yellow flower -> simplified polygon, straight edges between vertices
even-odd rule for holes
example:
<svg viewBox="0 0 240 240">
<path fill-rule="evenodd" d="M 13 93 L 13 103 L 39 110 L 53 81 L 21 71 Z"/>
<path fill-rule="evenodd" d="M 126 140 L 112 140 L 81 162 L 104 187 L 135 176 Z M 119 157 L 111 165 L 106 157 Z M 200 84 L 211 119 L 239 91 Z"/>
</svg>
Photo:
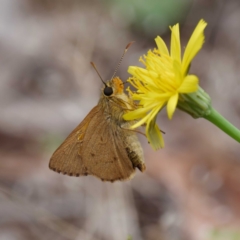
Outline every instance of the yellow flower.
<svg viewBox="0 0 240 240">
<path fill-rule="evenodd" d="M 195 92 L 198 90 L 198 77 L 194 75 L 188 75 L 188 71 L 192 60 L 201 48 L 204 42 L 204 36 L 203 32 L 207 24 L 204 20 L 200 20 L 193 33 L 186 47 L 183 57 L 181 57 L 180 37 L 179 30 L 179 24 L 174 25 L 171 29 L 171 39 L 170 54 L 164 41 L 159 36 L 155 38 L 157 49 L 149 50 L 146 56 L 140 58 L 140 60 L 145 66 L 145 68 L 130 66 L 128 72 L 134 76 L 128 80 L 137 90 L 136 92 L 129 92 L 131 93 L 133 100 L 139 100 L 139 108 L 124 115 L 124 119 L 126 120 L 141 119 L 131 127 L 133 128 L 146 124 L 146 134 L 149 141 L 153 148 L 157 149 L 164 146 L 164 143 L 161 132 L 156 124 L 156 118 L 159 111 L 166 105 L 169 119 L 171 119 L 177 106 L 181 94 L 187 94 Z"/>
</svg>

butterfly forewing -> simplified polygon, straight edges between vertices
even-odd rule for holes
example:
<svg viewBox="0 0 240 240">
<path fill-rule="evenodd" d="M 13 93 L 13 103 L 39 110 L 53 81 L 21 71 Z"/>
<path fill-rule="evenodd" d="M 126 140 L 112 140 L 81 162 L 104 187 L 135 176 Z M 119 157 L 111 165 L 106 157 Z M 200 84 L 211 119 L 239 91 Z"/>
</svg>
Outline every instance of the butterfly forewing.
<svg viewBox="0 0 240 240">
<path fill-rule="evenodd" d="M 49 168 L 57 172 L 65 174 L 72 176 L 86 175 L 87 173 L 80 155 L 79 156 L 79 152 L 81 148 L 83 140 L 86 130 L 94 117 L 97 113 L 100 110 L 98 106 L 95 106 L 89 113 L 85 118 L 70 134 L 54 153 L 51 158 L 49 164 Z"/>
<path fill-rule="evenodd" d="M 120 129 L 110 121 L 106 124 L 106 120 L 104 115 L 100 106 L 96 106 L 86 117 L 79 126 L 78 125 L 55 152 L 50 160 L 49 167 L 55 171 L 72 176 L 88 175 L 88 174 L 96 176 L 103 180 L 112 181 L 126 179 L 130 178 L 135 171 L 132 163 L 127 154 L 120 137 L 122 129 Z M 98 123 L 96 126 L 96 120 Z"/>
</svg>

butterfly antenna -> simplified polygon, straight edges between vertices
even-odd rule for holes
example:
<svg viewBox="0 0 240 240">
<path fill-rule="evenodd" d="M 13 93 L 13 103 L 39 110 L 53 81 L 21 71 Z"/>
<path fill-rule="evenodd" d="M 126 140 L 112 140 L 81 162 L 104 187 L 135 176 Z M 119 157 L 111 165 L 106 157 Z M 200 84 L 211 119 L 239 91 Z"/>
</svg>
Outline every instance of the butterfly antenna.
<svg viewBox="0 0 240 240">
<path fill-rule="evenodd" d="M 90 62 L 93 67 L 97 73 L 99 77 L 105 86 L 107 87 L 107 85 L 102 78 L 94 63 L 92 62 Z"/>
<path fill-rule="evenodd" d="M 132 42 L 128 43 L 121 58 L 120 59 L 120 60 L 115 70 L 111 79 L 112 80 L 117 72 L 118 69 L 126 53 L 128 49 L 134 42 L 133 40 Z"/>
</svg>

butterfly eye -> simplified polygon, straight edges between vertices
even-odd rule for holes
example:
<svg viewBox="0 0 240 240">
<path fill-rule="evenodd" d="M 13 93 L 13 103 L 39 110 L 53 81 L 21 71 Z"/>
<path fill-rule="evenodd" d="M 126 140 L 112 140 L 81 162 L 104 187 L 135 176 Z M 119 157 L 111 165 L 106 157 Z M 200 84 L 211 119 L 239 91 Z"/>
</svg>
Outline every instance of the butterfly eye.
<svg viewBox="0 0 240 240">
<path fill-rule="evenodd" d="M 112 87 L 110 87 L 106 86 L 104 89 L 104 95 L 107 96 L 111 96 L 113 94 L 113 90 Z"/>
</svg>

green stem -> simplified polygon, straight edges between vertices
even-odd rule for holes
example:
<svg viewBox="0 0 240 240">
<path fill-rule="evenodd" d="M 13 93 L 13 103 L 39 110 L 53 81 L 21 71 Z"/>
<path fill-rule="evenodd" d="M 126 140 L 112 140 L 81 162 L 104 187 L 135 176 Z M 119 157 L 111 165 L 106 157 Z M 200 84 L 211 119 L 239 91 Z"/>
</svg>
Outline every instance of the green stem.
<svg viewBox="0 0 240 240">
<path fill-rule="evenodd" d="M 238 142 L 240 142 L 240 130 L 238 129 L 229 122 L 220 114 L 214 109 L 212 107 L 211 112 L 211 113 L 203 117 L 215 125 L 230 136 Z"/>
</svg>

